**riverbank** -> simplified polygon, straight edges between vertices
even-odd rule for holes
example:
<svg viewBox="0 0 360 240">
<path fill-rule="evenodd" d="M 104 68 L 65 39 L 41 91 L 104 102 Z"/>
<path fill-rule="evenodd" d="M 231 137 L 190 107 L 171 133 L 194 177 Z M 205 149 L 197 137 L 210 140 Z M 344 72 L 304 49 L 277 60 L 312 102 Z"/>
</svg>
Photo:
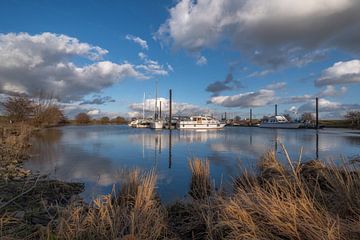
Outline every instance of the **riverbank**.
<svg viewBox="0 0 360 240">
<path fill-rule="evenodd" d="M 0 239 L 39 239 L 40 229 L 44 228 L 57 217 L 62 208 L 66 207 L 70 202 L 77 201 L 82 201 L 76 196 L 84 190 L 83 184 L 77 183 L 67 183 L 49 179 L 45 176 L 35 175 L 28 170 L 24 169 L 23 164 L 28 158 L 29 142 L 29 138 L 34 131 L 38 130 L 32 126 L 25 124 L 7 124 L 3 122 L 0 126 L 0 224 Z"/>
<path fill-rule="evenodd" d="M 256 172 L 250 173 L 238 172 L 239 176 L 234 180 L 232 191 L 226 192 L 221 188 L 215 189 L 210 174 L 210 165 L 207 161 L 195 160 L 188 162 L 192 177 L 188 197 L 171 204 L 165 204 L 160 201 L 157 191 L 157 175 L 154 171 L 142 172 L 138 170 L 129 170 L 123 175 L 121 186 L 110 194 L 101 196 L 88 204 L 82 202 L 77 195 L 82 189 L 82 185 L 53 181 L 30 173 L 18 180 L 17 175 L 8 176 L 1 184 L 0 209 L 1 216 L 0 237 L 6 239 L 91 239 L 304 239 L 360 239 L 360 178 L 358 159 L 342 165 L 327 164 L 317 161 L 302 163 L 288 159 L 288 163 L 280 163 L 273 152 L 269 152 L 259 159 Z M 28 146 L 28 137 L 33 130 L 20 129 L 16 131 L 10 131 L 8 147 L 23 146 L 4 152 L 7 159 L 15 159 L 23 153 L 25 157 L 19 159 L 17 167 L 22 170 L 22 163 L 26 158 L 26 150 Z M 17 152 L 9 157 L 5 154 L 10 152 Z"/>
</svg>

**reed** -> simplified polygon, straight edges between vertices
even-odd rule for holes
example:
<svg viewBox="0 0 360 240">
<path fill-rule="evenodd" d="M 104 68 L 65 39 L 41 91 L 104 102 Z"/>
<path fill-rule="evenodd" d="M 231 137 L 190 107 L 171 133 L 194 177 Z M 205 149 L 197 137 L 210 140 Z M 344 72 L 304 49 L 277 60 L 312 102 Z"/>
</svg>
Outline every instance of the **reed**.
<svg viewBox="0 0 360 240">
<path fill-rule="evenodd" d="M 170 234 L 167 229 L 166 211 L 156 198 L 155 188 L 156 180 L 156 174 L 152 171 L 141 174 L 139 170 L 135 170 L 130 172 L 121 187 L 119 195 L 114 191 L 110 194 L 94 200 L 90 206 L 79 205 L 81 206 L 72 205 L 62 212 L 54 234 L 60 239 L 164 239 L 169 238 Z M 49 239 L 51 235 L 46 237 Z"/>
<path fill-rule="evenodd" d="M 189 167 L 192 175 L 191 178 L 190 188 L 189 195 L 195 199 L 204 199 L 210 196 L 212 189 L 210 176 L 210 172 L 209 161 L 207 160 L 203 161 L 199 159 L 196 159 L 189 161 Z"/>
</svg>

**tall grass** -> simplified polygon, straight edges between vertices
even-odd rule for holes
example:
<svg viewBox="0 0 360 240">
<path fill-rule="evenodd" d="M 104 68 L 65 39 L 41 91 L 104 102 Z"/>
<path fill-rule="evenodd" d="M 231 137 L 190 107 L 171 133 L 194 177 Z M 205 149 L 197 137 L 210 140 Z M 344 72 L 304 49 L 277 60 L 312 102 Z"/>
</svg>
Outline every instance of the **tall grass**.
<svg viewBox="0 0 360 240">
<path fill-rule="evenodd" d="M 66 209 L 61 215 L 54 234 L 61 239 L 163 239 L 168 238 L 170 234 L 167 229 L 166 212 L 157 199 L 155 191 L 156 175 L 153 171 L 151 171 L 141 175 L 139 169 L 129 172 L 118 194 L 114 191 L 110 194 L 97 199 L 88 207 L 83 205 L 78 206 L 74 205 Z M 47 238 L 52 236 L 48 234 Z"/>
</svg>

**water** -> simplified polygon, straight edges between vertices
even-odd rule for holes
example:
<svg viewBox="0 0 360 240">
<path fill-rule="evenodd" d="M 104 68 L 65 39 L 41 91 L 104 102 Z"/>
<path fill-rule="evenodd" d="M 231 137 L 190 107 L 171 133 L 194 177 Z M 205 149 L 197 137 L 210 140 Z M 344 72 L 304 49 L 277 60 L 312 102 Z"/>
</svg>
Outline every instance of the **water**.
<svg viewBox="0 0 360 240">
<path fill-rule="evenodd" d="M 54 128 L 43 130 L 32 139 L 32 158 L 26 162 L 26 167 L 36 172 L 47 174 L 52 178 L 66 181 L 85 182 L 85 191 L 82 196 L 88 201 L 100 194 L 105 194 L 111 191 L 114 183 L 121 181 L 120 170 L 125 168 L 156 169 L 158 176 L 158 191 L 163 201 L 172 201 L 186 196 L 191 176 L 188 167 L 188 160 L 195 158 L 206 159 L 210 161 L 211 174 L 216 186 L 229 186 L 232 178 L 238 176 L 243 169 L 252 170 L 256 166 L 256 162 L 263 153 L 270 149 L 274 149 L 280 159 L 284 159 L 284 154 L 281 148 L 281 144 L 285 145 L 292 159 L 296 160 L 299 156 L 300 148 L 303 147 L 303 161 L 315 159 L 331 160 L 348 159 L 360 154 L 360 131 L 341 129 L 324 129 L 319 131 L 308 129 L 269 129 L 238 127 L 227 127 L 222 130 L 211 130 L 203 132 L 198 132 L 189 130 L 157 131 L 149 129 L 133 129 L 126 126 L 68 126 L 59 128 Z"/>
</svg>

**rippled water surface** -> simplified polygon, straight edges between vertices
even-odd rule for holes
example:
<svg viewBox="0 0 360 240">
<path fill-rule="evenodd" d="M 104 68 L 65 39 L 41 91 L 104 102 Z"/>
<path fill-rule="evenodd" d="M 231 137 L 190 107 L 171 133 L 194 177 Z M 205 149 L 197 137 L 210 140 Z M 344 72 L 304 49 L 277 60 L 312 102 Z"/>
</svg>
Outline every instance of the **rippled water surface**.
<svg viewBox="0 0 360 240">
<path fill-rule="evenodd" d="M 188 190 L 190 175 L 188 168 L 188 160 L 193 158 L 208 159 L 210 163 L 212 177 L 217 187 L 220 183 L 225 186 L 231 181 L 232 177 L 237 176 L 242 169 L 252 170 L 260 156 L 269 149 L 274 149 L 281 160 L 285 158 L 280 144 L 285 145 L 293 159 L 297 159 L 302 146 L 303 148 L 302 160 L 320 159 L 329 160 L 347 159 L 360 154 L 360 132 L 346 129 L 323 129 L 318 131 L 309 129 L 296 129 L 292 130 L 251 128 L 243 127 L 227 127 L 222 130 L 211 130 L 203 132 L 199 132 L 188 130 L 183 131 L 175 130 L 171 131 L 165 130 L 156 131 L 149 129 L 132 129 L 126 126 L 69 126 L 59 128 L 45 129 L 32 139 L 33 150 L 32 159 L 26 162 L 26 167 L 34 171 L 49 175 L 53 178 L 67 181 L 84 182 L 86 187 L 83 197 L 89 200 L 97 195 L 110 192 L 114 183 L 121 181 L 121 169 L 125 168 L 156 169 L 158 176 L 158 191 L 162 200 L 171 201 L 185 196 Z"/>
</svg>

